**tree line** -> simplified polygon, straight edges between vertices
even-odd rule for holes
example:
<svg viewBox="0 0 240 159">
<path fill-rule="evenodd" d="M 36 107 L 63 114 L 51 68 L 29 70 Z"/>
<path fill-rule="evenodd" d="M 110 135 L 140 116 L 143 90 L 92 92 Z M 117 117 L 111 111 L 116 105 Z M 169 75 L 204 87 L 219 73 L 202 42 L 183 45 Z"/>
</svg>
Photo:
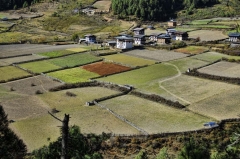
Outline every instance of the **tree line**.
<svg viewBox="0 0 240 159">
<path fill-rule="evenodd" d="M 26 7 L 30 6 L 31 4 L 39 2 L 39 0 L 0 0 L 0 11 L 4 10 L 15 9 L 19 8 Z"/>
<path fill-rule="evenodd" d="M 113 13 L 119 17 L 120 18 L 126 18 L 130 16 L 134 16 L 141 19 L 142 20 L 165 20 L 175 16 L 176 11 L 183 9 L 191 9 L 201 7 L 209 6 L 218 3 L 218 0 L 112 0 L 112 7 Z"/>
</svg>

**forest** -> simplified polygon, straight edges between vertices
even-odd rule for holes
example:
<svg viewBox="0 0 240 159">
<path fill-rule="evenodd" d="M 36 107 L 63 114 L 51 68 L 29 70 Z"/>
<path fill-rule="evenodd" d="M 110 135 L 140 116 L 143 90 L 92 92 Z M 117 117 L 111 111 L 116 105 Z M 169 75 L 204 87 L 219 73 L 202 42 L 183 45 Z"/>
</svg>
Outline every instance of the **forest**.
<svg viewBox="0 0 240 159">
<path fill-rule="evenodd" d="M 172 18 L 175 17 L 175 13 L 180 10 L 183 9 L 190 11 L 195 8 L 202 7 L 210 6 L 214 4 L 218 3 L 218 0 L 177 0 L 179 1 L 173 0 L 112 0 L 112 9 L 114 14 L 116 15 L 120 18 L 126 18 L 130 16 L 134 16 L 141 19 L 142 20 L 166 20 L 172 17 Z"/>
<path fill-rule="evenodd" d="M 30 5 L 34 3 L 36 3 L 40 0 L 0 0 L 0 11 L 3 10 L 15 9 L 24 7 L 28 7 Z"/>
</svg>

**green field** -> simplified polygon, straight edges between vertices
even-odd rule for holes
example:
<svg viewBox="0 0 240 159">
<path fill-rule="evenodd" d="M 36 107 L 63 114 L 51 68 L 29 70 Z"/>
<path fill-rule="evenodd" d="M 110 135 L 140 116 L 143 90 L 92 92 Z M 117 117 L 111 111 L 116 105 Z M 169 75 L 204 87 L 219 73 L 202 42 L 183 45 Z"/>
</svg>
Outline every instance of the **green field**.
<svg viewBox="0 0 240 159">
<path fill-rule="evenodd" d="M 224 57 L 230 59 L 240 59 L 240 56 L 232 56 L 219 53 L 215 52 L 209 52 L 201 54 L 193 56 L 192 57 L 192 58 L 201 60 L 211 62 L 213 62 L 223 58 Z"/>
<path fill-rule="evenodd" d="M 75 53 L 74 51 L 64 50 L 60 50 L 56 51 L 53 51 L 49 52 L 39 53 L 38 55 L 49 57 L 56 57 L 60 56 L 67 55 Z"/>
<path fill-rule="evenodd" d="M 101 58 L 94 56 L 88 53 L 82 53 L 80 54 L 71 55 L 67 56 L 58 58 L 49 60 L 48 61 L 55 65 L 59 66 L 60 67 L 72 67 L 85 64 L 100 60 Z"/>
<path fill-rule="evenodd" d="M 206 65 L 207 64 L 211 62 L 208 62 L 192 58 L 193 57 L 187 57 L 185 58 L 179 59 L 167 62 L 170 63 L 176 66 L 180 69 L 181 72 L 186 72 L 188 69 L 189 68 L 191 69 Z M 196 56 L 192 56 L 194 57 Z"/>
<path fill-rule="evenodd" d="M 58 66 L 51 63 L 47 60 L 43 60 L 45 61 L 40 61 L 25 63 L 18 65 L 21 67 L 29 70 L 35 73 L 40 73 L 52 70 L 55 70 L 60 68 L 62 68 Z"/>
<path fill-rule="evenodd" d="M 240 112 L 240 102 L 239 104 L 240 89 L 238 88 L 234 89 L 218 94 L 204 100 L 202 100 L 189 106 L 189 109 L 195 112 L 209 116 L 219 120 L 233 118 L 239 118 Z"/>
<path fill-rule="evenodd" d="M 104 81 L 111 82 L 119 84 L 126 84 L 133 85 L 134 87 L 144 91 L 151 92 L 159 93 L 159 88 L 158 84 L 159 80 L 165 79 L 165 78 L 173 76 L 177 74 L 177 71 L 175 67 L 169 65 L 161 64 L 156 64 L 150 66 L 139 69 L 118 74 L 98 79 L 100 81 Z"/>
<path fill-rule="evenodd" d="M 213 21 L 210 19 L 206 19 L 208 20 L 195 20 L 188 23 L 188 24 L 193 25 L 201 25 L 208 24 Z"/>
<path fill-rule="evenodd" d="M 107 61 L 113 61 L 113 62 L 122 64 L 127 66 L 134 67 L 139 66 L 150 65 L 155 64 L 156 61 L 151 60 L 147 60 L 142 58 L 135 57 L 122 54 L 116 54 L 114 55 L 104 56 L 106 62 Z"/>
<path fill-rule="evenodd" d="M 5 67 L 0 67 L 0 72 L 1 76 L 0 77 L 0 81 L 6 81 L 10 80 L 14 78 L 19 78 L 29 76 L 30 74 L 25 71 L 22 70 L 13 66 L 7 66 Z"/>
<path fill-rule="evenodd" d="M 225 25 L 215 25 L 212 24 L 208 25 L 191 25 L 191 27 L 202 28 L 207 28 L 220 29 L 231 29 L 232 27 Z"/>
<path fill-rule="evenodd" d="M 143 129 L 149 133 L 170 132 L 174 132 L 190 130 L 194 130 L 198 129 L 203 128 L 203 123 L 210 121 L 210 119 L 193 113 L 188 111 L 180 110 L 172 108 L 150 101 L 137 97 L 129 95 L 119 97 L 115 98 L 99 103 L 106 106 L 113 111 L 118 114 L 122 116 L 134 124 Z"/>
<path fill-rule="evenodd" d="M 69 69 L 53 72 L 46 74 L 48 75 L 55 78 L 59 79 L 67 83 L 71 83 L 84 82 L 89 81 L 90 78 L 98 77 L 99 75 L 95 73 L 84 70 L 86 69 L 76 68 L 71 68 L 73 69 Z"/>
</svg>

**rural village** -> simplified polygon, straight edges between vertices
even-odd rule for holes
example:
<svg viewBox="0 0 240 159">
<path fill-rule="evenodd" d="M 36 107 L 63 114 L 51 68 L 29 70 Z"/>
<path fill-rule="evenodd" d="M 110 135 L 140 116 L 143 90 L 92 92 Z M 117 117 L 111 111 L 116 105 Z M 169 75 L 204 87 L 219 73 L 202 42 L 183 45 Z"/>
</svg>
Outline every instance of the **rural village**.
<svg viewBox="0 0 240 159">
<path fill-rule="evenodd" d="M 138 154 L 148 154 L 148 158 L 155 158 L 164 147 L 168 147 L 168 159 L 176 157 L 175 153 L 181 150 L 184 139 L 192 136 L 211 141 L 211 137 L 218 136 L 222 149 L 231 144 L 230 133 L 227 129 L 239 130 L 240 120 L 240 32 L 238 16 L 195 19 L 177 18 L 170 18 L 164 21 L 142 21 L 123 19 L 117 19 L 112 13 L 111 0 L 101 0 L 90 3 L 80 0 L 76 0 L 81 7 L 72 7 L 76 2 L 72 0 L 68 3 L 59 1 L 39 2 L 27 8 L 0 12 L 0 104 L 7 115 L 9 127 L 26 145 L 28 154 L 52 142 L 56 141 L 61 134 L 59 128 L 64 120 L 61 120 L 68 115 L 69 125 L 79 126 L 81 133 L 91 138 L 91 134 L 101 135 L 107 134 L 109 138 L 98 146 L 102 148 L 96 151 L 102 154 L 103 158 L 133 158 Z M 69 14 L 62 11 L 70 8 L 71 12 Z M 210 142 L 216 145 L 217 139 Z M 227 139 L 222 136 L 229 135 Z M 201 134 L 207 135 L 203 138 Z M 74 16 L 78 16 L 79 20 Z"/>
</svg>

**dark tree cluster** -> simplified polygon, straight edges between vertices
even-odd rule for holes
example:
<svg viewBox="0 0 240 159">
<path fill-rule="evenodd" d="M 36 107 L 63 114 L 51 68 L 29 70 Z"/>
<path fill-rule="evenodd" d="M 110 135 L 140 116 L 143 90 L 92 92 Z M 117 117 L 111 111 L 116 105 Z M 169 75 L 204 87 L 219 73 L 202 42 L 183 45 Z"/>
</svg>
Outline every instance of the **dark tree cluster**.
<svg viewBox="0 0 240 159">
<path fill-rule="evenodd" d="M 176 10 L 177 11 L 183 9 L 191 9 L 199 7 L 209 6 L 210 5 L 215 4 L 219 1 L 217 0 L 112 0 L 112 9 L 115 15 L 118 15 L 119 18 L 126 18 L 129 16 L 134 16 L 139 18 L 142 20 L 166 20 L 170 18 L 171 17 L 175 17 Z"/>
<path fill-rule="evenodd" d="M 30 6 L 31 4 L 39 2 L 39 0 L 0 0 L 0 11 L 3 10 L 15 9 L 19 8 L 26 7 Z"/>
</svg>

